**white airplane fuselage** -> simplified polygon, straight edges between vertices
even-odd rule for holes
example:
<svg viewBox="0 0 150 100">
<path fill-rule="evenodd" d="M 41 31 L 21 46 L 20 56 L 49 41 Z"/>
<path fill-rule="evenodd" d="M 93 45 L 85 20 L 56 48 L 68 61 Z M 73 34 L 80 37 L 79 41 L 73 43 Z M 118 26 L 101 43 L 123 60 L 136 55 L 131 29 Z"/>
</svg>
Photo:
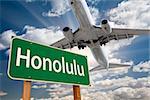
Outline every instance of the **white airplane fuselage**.
<svg viewBox="0 0 150 100">
<path fill-rule="evenodd" d="M 77 35 L 76 36 L 75 34 L 74 41 L 79 41 L 84 40 L 84 41 L 93 39 L 97 39 L 98 36 L 97 35 L 95 31 L 92 31 L 93 25 L 94 25 L 94 21 L 92 21 L 92 17 L 90 13 L 89 9 L 85 0 L 71 0 L 70 3 L 72 6 L 74 12 L 78 21 L 80 26 L 79 27 L 79 31 Z M 92 43 L 87 46 L 90 48 L 93 55 L 99 64 L 99 65 L 103 67 L 108 68 L 109 66 L 108 60 L 103 51 L 100 45 L 98 44 L 100 43 L 95 43 L 91 41 Z M 102 35 L 105 34 L 104 32 Z M 84 33 L 86 34 L 83 34 Z"/>
</svg>

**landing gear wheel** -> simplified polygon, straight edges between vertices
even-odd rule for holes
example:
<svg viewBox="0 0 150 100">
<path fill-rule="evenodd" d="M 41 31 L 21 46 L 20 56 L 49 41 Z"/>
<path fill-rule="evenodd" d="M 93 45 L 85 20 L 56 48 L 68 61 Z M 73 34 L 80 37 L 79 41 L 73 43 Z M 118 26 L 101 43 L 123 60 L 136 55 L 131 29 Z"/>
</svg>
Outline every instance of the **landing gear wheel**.
<svg viewBox="0 0 150 100">
<path fill-rule="evenodd" d="M 79 51 L 81 48 L 80 44 L 78 47 Z"/>
<path fill-rule="evenodd" d="M 83 49 L 87 46 L 82 45 L 78 45 L 78 47 L 79 51 L 81 49 Z"/>
<path fill-rule="evenodd" d="M 84 49 L 84 46 L 81 46 L 82 49 Z"/>
</svg>

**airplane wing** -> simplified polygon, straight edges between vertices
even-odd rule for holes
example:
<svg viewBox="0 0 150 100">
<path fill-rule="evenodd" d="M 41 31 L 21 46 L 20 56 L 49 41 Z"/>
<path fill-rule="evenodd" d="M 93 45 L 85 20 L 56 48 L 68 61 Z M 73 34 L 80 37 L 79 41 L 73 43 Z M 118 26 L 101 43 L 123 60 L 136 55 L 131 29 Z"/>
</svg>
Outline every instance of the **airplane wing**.
<svg viewBox="0 0 150 100">
<path fill-rule="evenodd" d="M 101 45 L 106 43 L 110 41 L 111 40 L 118 40 L 130 38 L 134 36 L 135 35 L 137 35 L 150 34 L 150 29 L 127 29 L 121 28 L 123 29 L 119 28 L 112 28 L 112 32 L 107 34 L 103 35 L 104 36 L 97 41 L 99 41 Z M 95 30 L 97 31 L 95 31 L 98 35 L 99 37 L 101 35 L 103 30 L 102 31 L 101 27 L 95 27 L 96 29 Z"/>
<path fill-rule="evenodd" d="M 122 68 L 127 67 L 125 68 L 130 67 L 132 66 L 128 64 L 121 64 L 109 63 L 109 69 L 116 68 Z M 93 72 L 106 69 L 105 67 L 99 65 L 95 67 L 90 70 L 90 72 Z"/>
<path fill-rule="evenodd" d="M 112 28 L 112 31 L 109 36 L 108 35 L 109 40 L 113 40 L 113 39 L 117 40 L 130 38 L 134 36 L 135 35 L 141 35 L 146 34 L 150 34 L 150 30 L 144 29 L 126 29 L 116 28 Z"/>
<path fill-rule="evenodd" d="M 104 37 L 99 37 L 98 40 L 94 40 L 97 41 L 99 41 L 101 45 L 106 43 L 110 41 L 111 40 L 118 40 L 130 38 L 134 36 L 135 35 L 150 34 L 150 30 L 146 29 L 124 29 L 116 28 L 112 28 L 112 31 L 109 35 L 109 33 L 105 35 L 102 36 Z M 65 38 L 64 38 L 50 45 L 52 46 L 64 49 L 71 48 L 78 45 L 76 44 L 78 43 L 72 42 L 71 43 Z M 98 35 L 99 36 L 102 34 L 102 29 L 99 27 L 95 27 L 95 30 L 97 31 L 95 31 Z"/>
<path fill-rule="evenodd" d="M 125 34 L 136 35 L 149 34 L 150 34 L 150 29 L 126 29 L 116 28 L 112 28 L 112 34 L 111 32 L 112 36 L 114 34 L 119 34 L 117 35 L 121 34 Z"/>
<path fill-rule="evenodd" d="M 75 42 L 69 43 L 67 39 L 66 38 L 62 38 L 62 39 L 50 45 L 51 46 L 53 46 L 59 48 L 65 49 L 73 47 L 77 45 Z"/>
</svg>

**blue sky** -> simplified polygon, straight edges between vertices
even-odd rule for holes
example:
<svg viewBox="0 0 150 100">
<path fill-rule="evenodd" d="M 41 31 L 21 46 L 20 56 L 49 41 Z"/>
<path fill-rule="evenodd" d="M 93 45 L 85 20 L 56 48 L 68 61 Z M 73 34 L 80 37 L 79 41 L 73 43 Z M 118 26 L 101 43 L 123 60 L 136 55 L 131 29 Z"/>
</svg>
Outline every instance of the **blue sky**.
<svg viewBox="0 0 150 100">
<path fill-rule="evenodd" d="M 74 31 L 79 26 L 75 16 L 70 7 L 65 1 L 59 0 L 57 1 L 53 0 L 47 1 L 49 0 L 34 1 L 36 0 L 28 0 L 24 1 L 20 0 L 1 0 L 0 3 L 0 40 L 0 97 L 3 100 L 15 100 L 21 98 L 22 85 L 22 81 L 18 81 L 10 80 L 7 75 L 8 55 L 9 51 L 10 37 L 17 35 L 21 36 L 24 38 L 31 39 L 40 42 L 48 44 L 57 40 L 63 37 L 61 30 L 66 26 L 70 26 Z M 147 0 L 142 1 L 122 0 L 86 0 L 91 11 L 96 24 L 99 24 L 101 20 L 105 18 L 109 20 L 113 28 L 114 27 L 121 27 L 144 28 L 150 28 L 150 22 L 146 19 L 150 18 L 147 14 L 150 12 L 146 9 L 150 9 L 150 2 L 146 1 Z M 148 66 L 150 62 L 149 63 L 150 57 L 150 35 L 143 35 L 132 39 L 126 40 L 122 42 L 114 41 L 111 42 L 106 45 L 106 48 L 109 54 L 110 61 L 114 62 L 117 61 L 127 63 L 125 62 L 130 62 L 134 63 L 134 65 L 138 67 Z M 133 71 L 129 71 L 123 72 L 117 71 L 118 75 L 110 72 L 102 72 L 102 76 L 97 73 L 93 75 L 93 79 L 99 75 L 105 78 L 97 78 L 100 80 L 93 81 L 102 83 L 106 81 L 111 77 L 109 82 L 111 83 L 111 78 L 116 79 L 115 81 L 119 82 L 118 78 L 120 78 L 120 73 L 124 79 L 125 80 L 131 80 L 136 82 L 136 84 L 139 84 L 139 80 L 144 80 L 148 80 L 148 71 L 134 73 Z M 43 83 L 39 84 L 33 83 L 33 87 L 31 96 L 35 98 L 50 98 L 53 96 L 49 94 L 49 89 L 51 89 L 51 84 L 47 84 Z M 77 50 L 78 49 L 73 47 L 72 52 L 81 53 L 89 57 L 89 65 L 95 66 L 97 64 L 94 60 L 89 49 L 87 48 L 81 51 Z M 105 88 L 102 88 L 97 91 L 101 92 L 103 90 L 109 90 Z M 119 85 L 113 87 L 113 89 L 121 86 Z M 116 24 L 118 23 L 125 23 L 123 24 Z M 130 78 L 126 78 L 127 75 Z M 95 87 L 91 89 L 97 89 Z M 134 15 L 129 15 L 132 13 Z M 138 15 L 139 17 L 134 17 Z M 61 84 L 61 89 L 63 86 Z M 70 95 L 66 93 L 65 95 Z M 56 11 L 57 13 L 52 12 Z M 141 78 L 138 80 L 135 79 Z M 52 39 L 50 40 L 50 36 Z M 91 92 L 88 93 L 91 94 Z"/>
<path fill-rule="evenodd" d="M 39 28 L 43 28 L 51 26 L 62 26 L 62 24 L 67 24 L 66 20 L 65 22 L 66 17 L 72 17 L 70 13 L 69 14 L 63 15 L 60 17 L 53 17 L 49 18 L 49 17 L 42 16 L 42 12 L 48 12 L 48 10 L 52 9 L 52 4 L 49 2 L 43 1 L 33 2 L 29 3 L 25 1 L 15 0 L 17 1 L 11 1 L 7 0 L 9 1 L 2 1 L 1 3 L 2 7 L 2 14 L 1 18 L 2 23 L 1 32 L 3 32 L 9 29 L 13 29 L 11 30 L 22 32 L 25 25 L 35 26 L 35 27 Z M 5 9 L 8 12 L 4 12 Z"/>
</svg>

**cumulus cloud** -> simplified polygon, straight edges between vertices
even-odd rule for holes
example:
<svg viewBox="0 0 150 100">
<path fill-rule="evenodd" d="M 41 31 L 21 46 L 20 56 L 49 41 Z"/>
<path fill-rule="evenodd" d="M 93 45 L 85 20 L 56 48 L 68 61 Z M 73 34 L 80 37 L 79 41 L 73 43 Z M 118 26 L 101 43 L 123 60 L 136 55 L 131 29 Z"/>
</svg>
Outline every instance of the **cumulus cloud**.
<svg viewBox="0 0 150 100">
<path fill-rule="evenodd" d="M 117 100 L 132 100 L 130 99 L 135 100 L 139 100 L 137 99 L 142 100 L 148 100 L 148 99 L 150 96 L 148 91 L 150 91 L 150 88 L 142 88 L 134 89 L 127 87 L 123 88 L 121 88 L 117 90 L 114 91 L 113 96 L 114 94 L 114 99 Z"/>
<path fill-rule="evenodd" d="M 109 62 L 116 63 L 121 63 L 128 64 L 132 65 L 133 63 L 133 61 L 124 61 L 121 59 L 114 57 L 114 54 L 118 53 L 118 50 L 121 48 L 132 44 L 132 42 L 139 36 L 135 36 L 132 38 L 126 39 L 115 41 L 117 40 L 113 40 L 108 43 L 107 43 L 105 47 L 103 47 L 105 53 L 109 59 Z"/>
<path fill-rule="evenodd" d="M 24 34 L 20 37 L 27 39 L 38 42 L 46 44 L 48 44 L 48 45 L 54 42 L 56 42 L 56 40 L 58 40 L 64 37 L 62 31 L 58 28 L 60 27 L 55 27 L 41 28 L 36 28 L 32 26 L 25 26 L 26 31 L 27 30 L 26 34 Z"/>
<path fill-rule="evenodd" d="M 43 12 L 42 15 L 44 16 L 53 17 L 57 17 L 64 14 L 69 11 L 71 10 L 71 8 L 69 4 L 69 1 L 67 0 L 54 0 L 50 2 L 52 3 L 52 9 L 47 12 Z"/>
<path fill-rule="evenodd" d="M 59 27 L 53 27 L 53 26 L 46 28 L 37 28 L 32 26 L 28 26 L 28 25 L 23 28 L 26 30 L 26 33 L 22 35 L 18 36 L 16 34 L 16 33 L 11 30 L 6 31 L 1 34 L 0 37 L 0 50 L 2 50 L 10 47 L 11 40 L 12 36 L 16 36 L 21 38 L 23 38 L 37 42 L 42 43 L 46 45 L 49 45 L 63 38 L 64 38 L 64 36 L 62 32 Z M 7 55 L 8 55 L 10 51 L 9 49 L 4 53 Z"/>
<path fill-rule="evenodd" d="M 142 62 L 135 66 L 133 70 L 139 72 L 146 72 L 150 71 L 150 61 L 144 61 L 146 62 Z"/>
<path fill-rule="evenodd" d="M 108 43 L 107 43 L 106 47 L 109 51 L 109 52 L 118 50 L 119 49 L 122 47 L 126 46 L 131 45 L 134 39 L 136 39 L 137 36 L 133 36 L 135 37 L 129 39 L 119 40 L 120 41 L 113 40 Z"/>
<path fill-rule="evenodd" d="M 132 0 L 127 0 L 129 1 L 124 1 L 119 4 L 118 7 L 115 8 L 110 10 L 108 13 L 109 18 L 111 22 L 115 22 L 114 27 L 119 27 L 117 26 L 122 27 L 120 26 L 124 27 L 128 27 L 141 28 L 150 28 L 150 21 L 148 20 L 150 17 L 150 15 L 147 13 L 150 13 L 150 1 L 148 0 L 138 0 L 140 1 Z"/>
<path fill-rule="evenodd" d="M 0 35 L 0 50 L 8 48 L 10 44 L 12 36 L 16 36 L 15 32 L 11 31 L 13 30 L 10 30 L 6 31 L 1 34 Z"/>
<path fill-rule="evenodd" d="M 25 26 L 24 29 L 28 30 L 25 32 L 27 33 L 19 36 L 19 37 L 27 39 L 38 42 L 43 43 L 48 45 L 59 40 L 64 37 L 62 31 L 58 28 L 60 27 L 56 27 L 40 28 L 36 28 L 32 26 Z M 12 36 L 16 36 L 16 33 L 11 30 L 10 30 L 3 32 L 0 36 L 0 50 L 4 49 L 9 48 L 11 41 Z"/>
<path fill-rule="evenodd" d="M 150 95 L 146 93 L 150 93 L 144 90 L 147 89 L 145 90 L 150 90 L 150 89 L 143 88 L 141 89 L 124 88 L 121 88 L 117 90 L 112 92 L 113 91 L 107 92 L 100 92 L 85 94 L 83 96 L 84 99 L 87 100 L 91 99 L 94 100 L 100 100 L 98 99 L 105 100 L 139 100 L 137 99 L 142 100 L 148 100 L 148 99 L 150 96 Z"/>
<path fill-rule="evenodd" d="M 93 19 L 94 23 L 95 24 L 99 24 L 100 22 L 99 21 L 101 17 L 99 10 L 97 8 L 90 6 L 89 9 Z"/>
</svg>

